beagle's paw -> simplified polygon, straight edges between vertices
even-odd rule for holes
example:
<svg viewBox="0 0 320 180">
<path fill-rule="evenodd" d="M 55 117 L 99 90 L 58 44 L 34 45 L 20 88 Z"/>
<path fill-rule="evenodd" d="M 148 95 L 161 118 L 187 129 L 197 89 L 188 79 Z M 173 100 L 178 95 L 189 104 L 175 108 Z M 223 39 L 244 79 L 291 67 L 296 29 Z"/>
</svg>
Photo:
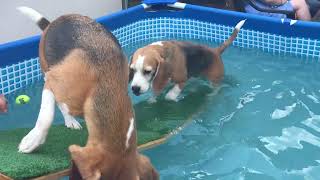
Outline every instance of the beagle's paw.
<svg viewBox="0 0 320 180">
<path fill-rule="evenodd" d="M 178 98 L 179 94 L 173 91 L 170 91 L 166 94 L 165 99 L 171 101 L 178 102 Z"/>
<path fill-rule="evenodd" d="M 168 100 L 169 100 L 177 102 L 179 100 L 177 99 L 181 92 L 181 89 L 180 89 L 178 84 L 177 84 L 166 94 L 165 99 Z"/>
<path fill-rule="evenodd" d="M 82 127 L 78 121 L 69 113 L 69 109 L 67 105 L 68 104 L 62 103 L 58 103 L 58 107 L 60 110 L 64 118 L 65 124 L 66 127 L 72 129 L 82 129 Z"/>
<path fill-rule="evenodd" d="M 147 100 L 148 104 L 153 104 L 157 102 L 157 100 L 155 96 L 152 97 Z"/>
<path fill-rule="evenodd" d="M 30 153 L 34 151 L 36 149 L 42 144 L 45 142 L 47 134 L 47 131 L 40 130 L 37 128 L 33 128 L 22 140 L 19 145 L 18 150 L 19 148 L 19 152 L 24 153 Z"/>
<path fill-rule="evenodd" d="M 81 128 L 82 130 L 82 127 L 80 123 L 73 117 L 71 116 L 67 116 L 69 117 L 65 117 L 65 125 L 67 128 L 80 130 Z"/>
</svg>

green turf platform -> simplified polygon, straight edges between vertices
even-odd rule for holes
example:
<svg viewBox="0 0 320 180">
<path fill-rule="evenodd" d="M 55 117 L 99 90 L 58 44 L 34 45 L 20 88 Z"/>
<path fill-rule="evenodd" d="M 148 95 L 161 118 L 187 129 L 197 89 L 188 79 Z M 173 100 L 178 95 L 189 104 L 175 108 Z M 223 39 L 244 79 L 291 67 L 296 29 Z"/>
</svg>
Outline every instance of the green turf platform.
<svg viewBox="0 0 320 180">
<path fill-rule="evenodd" d="M 87 136 L 87 132 L 85 128 L 82 130 L 71 130 L 61 125 L 57 126 L 53 126 L 50 130 L 46 143 L 35 152 L 31 154 L 22 154 L 17 152 L 17 147 L 21 139 L 28 133 L 30 129 L 19 129 L 0 132 L 0 173 L 5 175 L 14 179 L 21 179 L 40 176 L 68 169 L 70 165 L 68 146 L 72 144 L 77 144 L 81 145 L 85 144 Z M 139 145 L 162 138 L 177 128 L 183 125 L 189 118 L 199 110 L 204 103 L 205 96 L 202 91 L 189 96 L 185 98 L 177 103 L 173 102 L 161 101 L 151 104 L 144 102 L 139 103 L 134 106 L 138 131 L 138 143 Z"/>
</svg>

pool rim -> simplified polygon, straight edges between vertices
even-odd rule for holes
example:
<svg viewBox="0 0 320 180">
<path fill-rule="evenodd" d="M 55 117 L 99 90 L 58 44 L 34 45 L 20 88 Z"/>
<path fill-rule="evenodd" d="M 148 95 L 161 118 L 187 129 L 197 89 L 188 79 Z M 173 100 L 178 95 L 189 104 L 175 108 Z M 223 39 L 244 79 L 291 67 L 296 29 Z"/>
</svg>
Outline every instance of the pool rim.
<svg viewBox="0 0 320 180">
<path fill-rule="evenodd" d="M 184 9 L 175 10 L 169 9 L 162 9 L 155 11 L 149 11 L 145 9 L 146 5 L 142 4 L 98 18 L 95 20 L 103 25 L 111 31 L 115 30 L 119 28 L 141 20 L 164 17 L 177 18 L 184 18 L 193 19 L 210 23 L 214 23 L 229 26 L 233 26 L 241 20 L 246 19 L 248 20 L 242 28 L 245 29 L 279 35 L 286 37 L 299 37 L 309 39 L 320 39 L 320 23 L 314 22 L 309 22 L 297 20 L 285 19 L 281 19 L 240 12 L 219 9 L 194 5 L 186 4 Z M 21 61 L 22 60 L 34 58 L 38 57 L 38 47 L 40 35 L 33 36 L 2 44 L 0 44 L 0 67 L 4 67 Z"/>
</svg>

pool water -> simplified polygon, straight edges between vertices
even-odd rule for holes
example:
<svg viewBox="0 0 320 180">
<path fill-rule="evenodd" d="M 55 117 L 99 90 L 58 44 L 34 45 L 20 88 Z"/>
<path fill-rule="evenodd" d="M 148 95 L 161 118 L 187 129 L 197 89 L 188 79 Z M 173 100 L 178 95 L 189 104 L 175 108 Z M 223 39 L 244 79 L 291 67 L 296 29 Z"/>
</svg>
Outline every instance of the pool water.
<svg viewBox="0 0 320 180">
<path fill-rule="evenodd" d="M 39 81 L 31 85 L 26 88 L 21 89 L 7 96 L 6 97 L 9 103 L 8 110 L 10 111 L 6 114 L 0 114 L 0 130 L 8 130 L 18 128 L 33 128 L 36 122 L 40 108 L 41 102 L 41 98 L 43 87 L 43 81 Z M 55 112 L 54 124 L 63 124 L 64 122 L 63 117 L 60 111 L 56 105 Z M 27 95 L 30 97 L 30 101 L 26 104 L 15 104 L 15 98 L 20 95 Z M 83 121 L 82 120 L 78 118 L 79 121 Z"/>
<path fill-rule="evenodd" d="M 193 179 L 220 180 L 242 179 L 249 180 L 280 180 L 320 179 L 320 82 L 319 63 L 313 60 L 301 59 L 290 56 L 281 56 L 252 49 L 251 50 L 229 47 L 222 56 L 225 66 L 226 78 L 219 92 L 206 97 L 205 108 L 194 116 L 192 123 L 185 128 L 180 133 L 169 139 L 167 143 L 143 152 L 150 157 L 154 165 L 160 173 L 162 179 L 179 180 Z M 207 44 L 214 47 L 216 44 Z"/>
<path fill-rule="evenodd" d="M 161 178 L 170 180 L 203 179 L 211 180 L 215 179 L 224 180 L 238 179 L 243 180 L 260 180 L 283 179 L 287 180 L 310 179 L 320 179 L 320 83 L 319 62 L 287 56 L 273 55 L 269 53 L 264 53 L 260 51 L 230 47 L 223 53 L 223 59 L 225 66 L 225 79 L 219 87 L 212 88 L 209 83 L 201 79 L 191 79 L 182 93 L 180 99 L 191 97 L 195 99 L 204 99 L 201 108 L 194 107 L 199 110 L 193 112 L 191 122 L 180 132 L 169 139 L 166 143 L 142 152 L 150 157 L 156 169 L 160 172 Z M 6 115 L 0 115 L 0 130 L 34 126 L 40 106 L 41 94 L 43 82 L 39 82 L 27 88 L 22 89 L 8 96 L 10 104 L 9 108 L 10 113 Z M 155 106 L 151 106 L 146 103 L 153 94 L 150 93 L 137 97 L 130 93 L 134 104 L 142 104 L 146 112 Z M 30 103 L 23 105 L 14 105 L 14 98 L 21 94 L 28 94 L 31 98 Z M 143 42 L 124 49 L 128 57 L 138 48 L 150 42 Z M 60 111 L 56 108 L 55 124 L 64 123 Z M 179 119 L 178 113 L 169 113 L 163 116 L 172 119 Z M 213 47 L 217 45 L 201 41 L 197 41 Z M 164 102 L 163 95 L 158 98 L 158 102 Z M 175 108 L 174 102 L 171 102 L 169 108 Z M 189 107 L 194 105 L 188 103 Z"/>
</svg>

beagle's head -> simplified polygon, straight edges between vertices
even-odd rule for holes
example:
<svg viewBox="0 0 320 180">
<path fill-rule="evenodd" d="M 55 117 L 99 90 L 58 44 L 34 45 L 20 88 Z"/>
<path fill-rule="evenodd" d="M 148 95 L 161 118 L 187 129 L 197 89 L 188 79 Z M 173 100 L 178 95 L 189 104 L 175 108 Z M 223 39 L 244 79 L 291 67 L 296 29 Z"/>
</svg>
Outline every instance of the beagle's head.
<svg viewBox="0 0 320 180">
<path fill-rule="evenodd" d="M 129 77 L 129 81 L 131 81 L 131 88 L 134 94 L 138 96 L 148 91 L 154 82 L 157 78 L 156 77 L 160 75 L 161 77 L 160 71 L 162 59 L 159 54 L 154 50 L 148 47 L 145 48 L 141 49 L 140 49 L 135 52 L 132 57 L 131 61 L 129 65 L 130 73 Z"/>
</svg>

